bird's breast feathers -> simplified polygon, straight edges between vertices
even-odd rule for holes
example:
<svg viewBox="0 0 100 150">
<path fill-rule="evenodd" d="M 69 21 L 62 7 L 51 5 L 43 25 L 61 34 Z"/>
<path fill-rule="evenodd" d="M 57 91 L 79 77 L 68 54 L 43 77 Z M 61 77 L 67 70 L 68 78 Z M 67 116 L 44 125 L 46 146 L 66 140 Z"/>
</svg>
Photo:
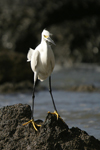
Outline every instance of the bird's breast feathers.
<svg viewBox="0 0 100 150">
<path fill-rule="evenodd" d="M 31 59 L 31 67 L 33 71 L 34 72 L 38 72 L 38 77 L 41 81 L 44 80 L 52 73 L 55 63 L 54 55 L 52 49 L 49 47 L 48 46 L 46 50 L 46 47 L 41 47 L 41 45 L 39 45 L 34 51 L 34 52 Z"/>
</svg>

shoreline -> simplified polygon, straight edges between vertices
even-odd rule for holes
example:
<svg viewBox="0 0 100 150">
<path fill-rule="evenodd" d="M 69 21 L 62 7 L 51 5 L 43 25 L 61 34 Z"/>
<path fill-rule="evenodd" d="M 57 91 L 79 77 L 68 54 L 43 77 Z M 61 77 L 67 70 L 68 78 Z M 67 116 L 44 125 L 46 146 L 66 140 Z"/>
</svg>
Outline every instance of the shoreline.
<svg viewBox="0 0 100 150">
<path fill-rule="evenodd" d="M 28 93 L 32 92 L 33 89 L 31 88 L 33 87 L 32 83 L 28 81 L 28 82 L 26 81 L 24 81 L 16 84 L 14 82 L 14 84 L 12 83 L 5 83 L 1 85 L 0 86 L 0 94 L 4 94 L 2 93 L 6 94 L 7 92 L 7 94 L 12 93 L 21 93 L 19 92 L 24 93 Z M 97 87 L 93 85 L 89 85 L 83 84 L 81 85 L 76 85 L 65 87 L 53 87 L 53 90 L 72 92 L 98 92 L 99 94 L 100 90 L 100 87 Z M 44 91 L 48 90 L 48 88 L 49 87 L 45 86 L 38 85 L 36 88 L 36 90 L 37 92 Z"/>
<path fill-rule="evenodd" d="M 62 90 L 78 92 L 100 92 L 100 81 L 99 83 L 100 68 L 99 64 L 92 64 L 80 63 L 76 63 L 74 64 L 66 64 L 62 66 L 58 64 L 56 64 L 53 72 L 51 76 L 52 78 L 52 88 L 55 90 Z M 30 81 L 28 76 L 28 80 L 24 80 L 19 82 L 4 82 L 1 84 L 0 85 L 0 93 L 4 93 L 21 92 L 28 92 L 34 90 L 32 89 L 33 85 L 33 82 L 30 77 Z M 36 89 L 37 91 L 44 90 L 48 88 L 48 79 L 44 80 L 46 81 L 41 82 L 37 82 Z"/>
</svg>

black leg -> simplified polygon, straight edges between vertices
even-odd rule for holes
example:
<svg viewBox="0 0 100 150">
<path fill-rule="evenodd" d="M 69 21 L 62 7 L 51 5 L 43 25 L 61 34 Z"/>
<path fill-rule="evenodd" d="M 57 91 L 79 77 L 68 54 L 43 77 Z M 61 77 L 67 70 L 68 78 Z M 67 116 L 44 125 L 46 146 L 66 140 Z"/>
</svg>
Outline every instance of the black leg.
<svg viewBox="0 0 100 150">
<path fill-rule="evenodd" d="M 49 78 L 49 90 L 52 100 L 54 108 L 55 111 L 58 112 L 56 108 L 55 104 L 52 93 L 51 82 L 51 75 Z"/>
<path fill-rule="evenodd" d="M 31 119 L 35 120 L 34 119 L 33 115 L 34 111 L 34 104 L 35 92 L 35 85 L 34 84 L 33 89 L 32 102 L 32 108 L 31 115 Z"/>
<path fill-rule="evenodd" d="M 37 127 L 36 126 L 40 127 L 41 125 L 36 124 L 34 121 L 34 115 L 33 117 L 34 109 L 34 105 L 35 91 L 35 84 L 37 77 L 36 79 L 37 76 L 37 72 L 34 77 L 34 82 L 33 89 L 32 102 L 32 107 L 31 116 L 31 120 L 23 124 L 23 125 L 27 125 L 28 123 L 32 123 L 33 126 L 36 131 L 38 131 Z"/>
<path fill-rule="evenodd" d="M 34 105 L 35 93 L 35 86 L 37 78 L 37 74 L 38 75 L 36 71 L 34 74 L 34 81 L 33 88 L 32 101 L 32 106 L 31 119 L 35 120 L 34 119 L 34 115 L 33 117 L 34 111 Z"/>
</svg>

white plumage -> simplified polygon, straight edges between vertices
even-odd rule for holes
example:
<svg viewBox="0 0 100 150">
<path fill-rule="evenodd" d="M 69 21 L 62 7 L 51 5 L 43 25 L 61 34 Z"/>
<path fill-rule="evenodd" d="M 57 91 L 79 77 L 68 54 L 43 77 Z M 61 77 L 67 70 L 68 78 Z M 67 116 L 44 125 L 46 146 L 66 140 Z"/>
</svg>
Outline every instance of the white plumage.
<svg viewBox="0 0 100 150">
<path fill-rule="evenodd" d="M 28 53 L 27 56 L 28 60 L 26 61 L 31 61 L 31 66 L 32 70 L 34 73 L 34 81 L 35 83 L 37 78 L 42 81 L 46 79 L 49 75 L 50 76 L 54 68 L 55 64 L 55 60 L 53 52 L 51 48 L 51 47 L 50 43 L 55 44 L 53 40 L 50 37 L 51 34 L 46 30 L 43 30 L 41 37 L 41 42 L 35 49 L 34 51 L 32 48 L 30 48 Z"/>
</svg>

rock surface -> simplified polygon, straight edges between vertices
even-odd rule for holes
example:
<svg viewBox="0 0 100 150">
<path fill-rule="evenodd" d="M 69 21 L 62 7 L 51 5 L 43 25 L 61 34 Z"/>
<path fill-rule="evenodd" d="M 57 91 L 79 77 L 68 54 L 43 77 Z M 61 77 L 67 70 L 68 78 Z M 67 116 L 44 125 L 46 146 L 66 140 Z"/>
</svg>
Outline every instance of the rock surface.
<svg viewBox="0 0 100 150">
<path fill-rule="evenodd" d="M 84 92 L 100 92 L 100 88 L 98 88 L 93 85 L 80 85 L 78 86 L 73 86 L 69 88 L 66 89 L 70 91 Z"/>
<path fill-rule="evenodd" d="M 76 127 L 72 127 L 71 129 L 60 119 L 57 120 L 56 116 L 49 113 L 46 117 L 45 121 L 37 120 L 37 123 L 42 125 L 41 126 L 37 132 L 33 129 L 32 124 L 29 124 L 25 126 L 22 126 L 23 123 L 30 120 L 31 114 L 31 109 L 29 105 L 24 104 L 18 104 L 10 106 L 4 107 L 0 109 L 0 150 L 100 150 L 100 141 L 96 139 L 92 136 L 90 136 L 84 131 Z"/>
</svg>

